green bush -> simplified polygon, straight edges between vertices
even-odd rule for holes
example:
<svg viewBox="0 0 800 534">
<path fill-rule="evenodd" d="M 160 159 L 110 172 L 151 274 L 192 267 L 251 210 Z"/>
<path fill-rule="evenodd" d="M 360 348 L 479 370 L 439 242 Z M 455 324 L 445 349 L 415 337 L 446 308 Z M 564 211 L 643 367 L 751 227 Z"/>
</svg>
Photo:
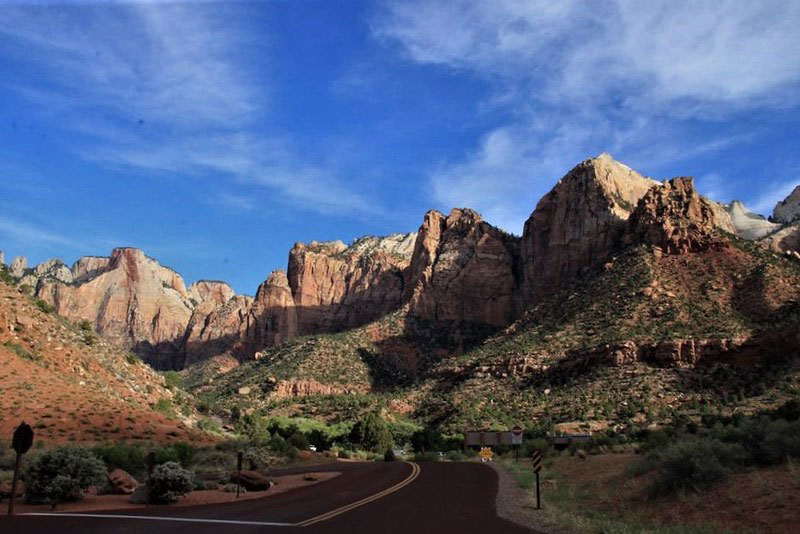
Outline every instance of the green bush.
<svg viewBox="0 0 800 534">
<path fill-rule="evenodd" d="M 41 311 L 45 313 L 51 313 L 55 311 L 54 307 L 48 303 L 40 299 L 36 298 L 34 301 L 35 306 Z"/>
<path fill-rule="evenodd" d="M 178 463 L 170 461 L 159 465 L 155 467 L 149 480 L 150 490 L 150 502 L 156 504 L 167 504 L 178 501 L 178 498 L 192 491 L 194 486 L 192 473 L 180 467 Z"/>
<path fill-rule="evenodd" d="M 697 491 L 708 487 L 715 482 L 723 480 L 729 476 L 735 467 L 742 464 L 746 458 L 746 453 L 743 447 L 737 444 L 725 443 L 715 438 L 691 436 L 683 439 L 657 453 L 658 471 L 649 488 L 649 492 L 653 496 L 674 494 L 679 491 L 689 489 Z"/>
<path fill-rule="evenodd" d="M 287 441 L 292 446 L 300 450 L 305 450 L 309 448 L 309 442 L 307 438 L 300 432 L 296 432 L 291 435 Z"/>
<path fill-rule="evenodd" d="M 102 483 L 106 476 L 106 468 L 102 461 L 88 450 L 84 448 L 72 445 L 65 445 L 42 454 L 34 459 L 28 467 L 25 474 L 26 490 L 25 494 L 27 502 L 35 504 L 47 503 L 55 507 L 58 503 L 80 500 L 89 487 Z"/>
<path fill-rule="evenodd" d="M 181 375 L 176 371 L 167 371 L 163 373 L 165 384 L 166 389 L 174 389 L 180 387 L 181 383 Z"/>
<path fill-rule="evenodd" d="M 351 441 L 362 449 L 374 452 L 380 452 L 392 447 L 392 439 L 388 428 L 384 420 L 378 414 L 371 413 L 366 415 L 354 425 L 350 437 Z"/>
<path fill-rule="evenodd" d="M 109 471 L 119 468 L 135 476 L 146 472 L 147 464 L 147 452 L 143 446 L 121 442 L 110 442 L 101 445 L 97 445 L 91 449 L 94 454 L 103 461 Z"/>
</svg>

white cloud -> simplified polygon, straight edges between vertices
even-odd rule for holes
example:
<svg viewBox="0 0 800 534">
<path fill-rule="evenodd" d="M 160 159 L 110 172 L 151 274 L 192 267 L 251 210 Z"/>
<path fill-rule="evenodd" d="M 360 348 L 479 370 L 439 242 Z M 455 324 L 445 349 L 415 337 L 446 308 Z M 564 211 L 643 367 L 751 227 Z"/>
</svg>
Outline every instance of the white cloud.
<svg viewBox="0 0 800 534">
<path fill-rule="evenodd" d="M 603 2 L 516 0 L 478 0 L 443 2 L 417 0 L 387 3 L 372 23 L 373 34 L 387 44 L 398 44 L 411 60 L 468 71 L 491 81 L 497 90 L 488 103 L 512 111 L 515 118 L 507 124 L 493 127 L 461 162 L 447 162 L 430 173 L 435 197 L 441 204 L 473 206 L 508 230 L 518 231 L 539 195 L 574 164 L 601 151 L 625 154 L 632 163 L 646 162 L 651 166 L 725 149 L 747 138 L 743 134 L 716 132 L 705 138 L 687 136 L 681 121 L 687 118 L 714 121 L 744 110 L 785 108 L 798 105 L 800 64 L 800 3 L 791 0 L 642 2 L 623 0 Z"/>
<path fill-rule="evenodd" d="M 40 244 L 43 243 L 54 244 L 67 247 L 74 250 L 83 248 L 81 243 L 66 235 L 56 233 L 33 226 L 28 224 L 13 220 L 4 217 L 0 217 L 0 230 L 7 234 L 19 242 L 31 242 Z"/>
<path fill-rule="evenodd" d="M 33 65 L 45 83 L 23 87 L 19 81 L 7 84 L 41 108 L 50 120 L 59 119 L 65 129 L 77 134 L 68 147 L 84 158 L 108 165 L 174 173 L 192 173 L 259 184 L 278 194 L 274 198 L 318 212 L 370 211 L 370 204 L 327 171 L 304 163 L 283 132 L 269 128 L 269 82 L 259 78 L 259 55 L 254 53 L 253 33 L 238 25 L 228 10 L 248 8 L 246 4 L 215 4 L 211 10 L 202 2 L 175 4 L 151 2 L 37 7 L 0 7 L 0 33 L 6 53 Z"/>
</svg>

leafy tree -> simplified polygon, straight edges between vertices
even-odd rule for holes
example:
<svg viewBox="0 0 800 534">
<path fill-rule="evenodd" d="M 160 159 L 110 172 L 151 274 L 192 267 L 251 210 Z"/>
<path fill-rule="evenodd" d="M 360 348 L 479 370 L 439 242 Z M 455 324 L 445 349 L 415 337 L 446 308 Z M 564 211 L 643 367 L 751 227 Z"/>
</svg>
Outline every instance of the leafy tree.
<svg viewBox="0 0 800 534">
<path fill-rule="evenodd" d="M 443 441 L 441 434 L 432 428 L 426 427 L 414 433 L 411 437 L 411 444 L 415 452 L 420 453 L 428 451 L 433 451 L 442 449 Z"/>
<path fill-rule="evenodd" d="M 363 449 L 375 452 L 380 452 L 384 451 L 392 446 L 392 439 L 388 428 L 385 422 L 378 414 L 371 413 L 366 415 L 355 424 L 351 432 L 350 440 Z"/>
<path fill-rule="evenodd" d="M 26 498 L 28 502 L 36 504 L 47 503 L 54 507 L 61 502 L 67 502 L 80 500 L 88 488 L 101 483 L 106 475 L 106 468 L 103 462 L 88 450 L 84 448 L 72 445 L 66 445 L 54 449 L 43 454 L 34 460 L 29 466 L 26 473 Z"/>
</svg>

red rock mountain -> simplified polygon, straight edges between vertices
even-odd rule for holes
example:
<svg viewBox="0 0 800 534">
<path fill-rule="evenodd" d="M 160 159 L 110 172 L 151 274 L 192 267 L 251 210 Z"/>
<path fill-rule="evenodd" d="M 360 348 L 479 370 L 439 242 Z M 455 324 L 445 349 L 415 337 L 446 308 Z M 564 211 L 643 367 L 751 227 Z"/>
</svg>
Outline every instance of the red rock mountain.
<svg viewBox="0 0 800 534">
<path fill-rule="evenodd" d="M 348 246 L 341 242 L 296 244 L 289 253 L 287 272 L 274 271 L 258 289 L 255 297 L 239 296 L 223 281 L 198 281 L 187 289 L 181 276 L 133 248 L 116 248 L 109 258 L 83 257 L 69 269 L 56 259 L 29 270 L 25 258 L 15 258 L 11 273 L 35 288 L 36 296 L 53 305 L 58 313 L 74 320 L 88 320 L 102 336 L 134 350 L 157 369 L 181 368 L 227 351 L 245 360 L 264 348 L 307 334 L 340 331 L 358 327 L 407 306 L 409 314 L 454 330 L 467 323 L 499 327 L 510 325 L 526 309 L 579 277 L 601 266 L 626 243 L 645 241 L 671 252 L 693 250 L 708 243 L 719 229 L 731 234 L 738 232 L 730 213 L 737 215 L 742 232 L 750 228 L 736 210 L 729 210 L 696 194 L 690 179 L 681 178 L 663 183 L 646 178 L 604 154 L 573 167 L 540 201 L 525 224 L 522 237 L 513 236 L 485 222 L 471 209 L 453 209 L 448 216 L 435 211 L 427 212 L 418 233 L 360 238 Z M 791 252 L 799 245 L 797 226 L 786 226 L 759 241 L 766 247 Z M 787 198 L 780 215 L 790 213 L 794 203 Z M 743 237 L 762 237 L 762 232 Z"/>
</svg>

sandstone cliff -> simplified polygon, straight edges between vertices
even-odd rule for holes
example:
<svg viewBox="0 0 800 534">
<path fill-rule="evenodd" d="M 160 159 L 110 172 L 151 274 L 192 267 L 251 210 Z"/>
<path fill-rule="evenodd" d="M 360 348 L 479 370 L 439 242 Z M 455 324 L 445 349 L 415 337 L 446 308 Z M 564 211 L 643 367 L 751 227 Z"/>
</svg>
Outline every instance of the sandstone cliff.
<svg viewBox="0 0 800 534">
<path fill-rule="evenodd" d="M 399 234 L 382 238 L 368 237 L 356 241 L 349 247 L 340 242 L 296 244 L 290 252 L 288 274 L 288 281 L 297 311 L 297 332 L 301 334 L 342 330 L 364 324 L 396 309 L 401 304 L 404 291 L 404 271 L 410 263 L 412 244 L 416 236 L 412 234 Z"/>
<path fill-rule="evenodd" d="M 501 326 L 509 324 L 516 316 L 515 295 L 519 285 L 519 239 L 500 230 L 483 221 L 478 213 L 468 209 L 455 209 L 447 216 L 435 211 L 428 212 L 419 231 L 407 278 L 405 298 L 409 303 L 410 312 L 424 319 L 439 322 L 470 322 Z"/>
<path fill-rule="evenodd" d="M 134 350 L 155 368 L 173 368 L 182 350 L 183 336 L 193 308 L 180 275 L 145 256 L 142 251 L 131 248 L 118 248 L 113 251 L 105 268 L 92 278 L 85 278 L 79 285 L 68 285 L 54 278 L 42 278 L 38 284 L 37 296 L 55 307 L 57 313 L 73 320 L 87 320 L 94 325 L 95 330 L 109 340 Z M 85 277 L 88 271 L 83 267 L 92 262 L 83 261 L 74 269 Z"/>
<path fill-rule="evenodd" d="M 625 230 L 625 222 L 641 197 L 658 182 L 645 178 L 626 166 L 614 160 L 606 153 L 578 165 L 562 178 L 550 192 L 542 198 L 525 224 L 521 246 L 524 273 L 523 296 L 528 305 L 544 294 L 554 291 L 590 268 L 604 261 L 618 244 Z"/>
</svg>

